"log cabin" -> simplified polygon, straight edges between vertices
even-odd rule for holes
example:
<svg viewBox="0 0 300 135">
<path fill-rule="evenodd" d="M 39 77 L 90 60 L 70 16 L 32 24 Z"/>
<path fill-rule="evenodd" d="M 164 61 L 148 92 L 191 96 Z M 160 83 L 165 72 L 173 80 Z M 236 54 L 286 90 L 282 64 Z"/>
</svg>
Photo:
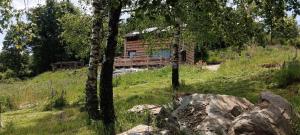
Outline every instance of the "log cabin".
<svg viewBox="0 0 300 135">
<path fill-rule="evenodd" d="M 114 68 L 130 68 L 135 67 L 139 68 L 144 67 L 161 67 L 170 64 L 172 56 L 172 40 L 165 39 L 158 36 L 155 40 L 150 43 L 144 40 L 142 36 L 139 32 L 133 32 L 125 35 L 124 40 L 124 50 L 122 56 L 118 57 L 115 58 Z M 192 45 L 188 45 L 181 41 L 180 49 L 180 63 L 183 64 L 193 64 L 195 63 L 194 54 L 194 48 Z"/>
</svg>

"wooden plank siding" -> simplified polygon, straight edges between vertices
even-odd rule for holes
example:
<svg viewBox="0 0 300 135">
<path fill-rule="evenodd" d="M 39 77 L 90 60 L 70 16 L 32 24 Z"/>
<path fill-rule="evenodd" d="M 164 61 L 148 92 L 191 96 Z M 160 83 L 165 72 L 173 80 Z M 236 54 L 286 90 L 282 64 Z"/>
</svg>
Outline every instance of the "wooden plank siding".
<svg viewBox="0 0 300 135">
<path fill-rule="evenodd" d="M 119 68 L 138 67 L 151 67 L 164 66 L 170 64 L 171 61 L 170 58 L 165 58 L 161 57 L 159 58 L 155 57 L 151 57 L 151 55 L 149 55 L 149 46 L 151 46 L 151 50 L 156 50 L 167 49 L 171 51 L 171 40 L 162 40 L 149 44 L 151 43 L 146 43 L 141 39 L 137 39 L 139 40 L 135 40 L 131 41 L 125 40 L 124 45 L 124 52 L 123 57 L 117 57 L 114 64 L 115 68 Z M 194 64 L 194 47 L 190 47 L 186 49 L 186 63 L 190 64 Z M 136 52 L 135 53 L 134 57 L 130 57 L 128 54 L 132 51 Z"/>
<path fill-rule="evenodd" d="M 190 46 L 186 46 L 186 62 L 189 64 L 195 64 L 196 63 L 195 60 L 194 46 L 192 45 L 188 45 Z"/>
</svg>

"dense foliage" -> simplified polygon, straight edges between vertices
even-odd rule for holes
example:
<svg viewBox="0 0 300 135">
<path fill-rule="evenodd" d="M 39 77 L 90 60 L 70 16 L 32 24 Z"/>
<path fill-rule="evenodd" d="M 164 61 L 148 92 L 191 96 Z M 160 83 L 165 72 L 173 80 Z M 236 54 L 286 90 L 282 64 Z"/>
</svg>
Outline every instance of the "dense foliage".
<svg viewBox="0 0 300 135">
<path fill-rule="evenodd" d="M 29 39 L 26 39 L 31 37 L 27 35 L 28 33 L 22 31 L 27 31 L 28 26 L 24 23 L 20 23 L 16 25 L 12 25 L 8 31 L 5 37 L 3 44 L 2 52 L 0 54 L 0 72 L 6 72 L 6 78 L 15 77 L 23 78 L 24 77 L 28 75 L 29 75 L 29 51 L 25 48 L 21 47 L 23 46 L 21 45 Z"/>
<path fill-rule="evenodd" d="M 2 33 L 4 28 L 8 27 L 9 21 L 9 20 L 12 16 L 12 11 L 11 0 L 1 0 L 0 3 L 0 33 Z"/>
<path fill-rule="evenodd" d="M 51 68 L 51 64 L 59 61 L 63 61 L 70 60 L 74 58 L 74 54 L 71 52 L 67 52 L 65 48 L 65 43 L 60 36 L 63 31 L 59 18 L 68 13 L 76 13 L 76 9 L 74 7 L 71 3 L 67 2 L 56 3 L 56 2 L 51 0 L 47 0 L 46 5 L 33 9 L 29 15 L 28 19 L 32 23 L 34 36 L 32 40 L 29 44 L 32 50 L 33 56 L 33 71 L 36 73 L 40 73 L 48 70 Z"/>
<path fill-rule="evenodd" d="M 91 16 L 84 14 L 79 13 L 77 14 L 66 14 L 60 18 L 60 20 L 62 27 L 63 31 L 61 34 L 62 39 L 67 43 L 66 48 L 68 52 L 72 52 L 74 53 L 76 58 L 87 60 L 89 56 L 89 52 L 90 46 L 89 48 L 90 43 L 91 27 Z"/>
</svg>

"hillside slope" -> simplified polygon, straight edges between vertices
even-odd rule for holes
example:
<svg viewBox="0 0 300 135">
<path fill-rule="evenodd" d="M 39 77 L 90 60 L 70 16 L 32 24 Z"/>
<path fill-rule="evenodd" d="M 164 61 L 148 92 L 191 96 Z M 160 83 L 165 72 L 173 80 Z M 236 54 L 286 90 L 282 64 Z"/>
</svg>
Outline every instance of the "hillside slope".
<svg viewBox="0 0 300 135">
<path fill-rule="evenodd" d="M 54 72 L 48 72 L 40 75 L 30 80 L 7 83 L 0 83 L 0 100 L 5 101 L 6 108 L 6 112 L 1 115 L 4 120 L 5 128 L 0 129 L 0 134 L 32 134 L 36 135 L 43 134 L 58 134 L 62 135 L 73 134 L 96 134 L 95 124 L 86 125 L 90 123 L 87 119 L 86 115 L 83 111 L 84 95 L 84 89 L 86 77 L 86 68 L 77 70 L 65 70 Z M 246 98 L 253 102 L 257 101 L 259 93 L 265 90 L 269 90 L 286 98 L 293 104 L 298 112 L 300 111 L 300 95 L 298 94 L 300 84 L 296 83 L 285 88 L 279 88 L 275 80 L 275 76 L 280 68 L 267 68 L 263 66 L 269 64 L 274 65 L 282 63 L 292 58 L 294 50 L 290 48 L 262 48 L 257 47 L 248 49 L 239 56 L 235 53 L 228 51 L 218 53 L 224 62 L 218 71 L 213 71 L 203 70 L 199 67 L 185 65 L 180 67 L 180 77 L 182 85 L 178 92 L 214 93 L 217 94 L 227 94 Z M 125 111 L 135 105 L 142 104 L 164 104 L 170 102 L 172 98 L 171 85 L 171 68 L 168 67 L 164 68 L 123 75 L 114 79 L 114 94 L 115 106 L 117 113 L 117 132 L 121 132 L 139 124 L 147 122 L 147 114 L 142 115 L 132 114 Z M 65 98 L 68 105 L 61 109 L 45 109 L 51 100 L 52 95 L 60 95 L 61 91 L 66 91 Z M 101 130 L 101 125 L 99 126 L 98 130 Z"/>
</svg>

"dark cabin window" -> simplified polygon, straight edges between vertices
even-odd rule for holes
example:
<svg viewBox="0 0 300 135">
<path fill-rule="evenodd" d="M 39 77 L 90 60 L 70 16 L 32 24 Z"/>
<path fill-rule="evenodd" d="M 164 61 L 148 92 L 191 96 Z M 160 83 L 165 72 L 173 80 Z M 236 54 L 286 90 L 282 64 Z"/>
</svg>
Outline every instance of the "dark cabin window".
<svg viewBox="0 0 300 135">
<path fill-rule="evenodd" d="M 186 62 L 186 50 L 183 50 L 180 52 L 181 56 L 181 60 L 182 62 Z"/>
<path fill-rule="evenodd" d="M 158 58 L 162 58 L 160 57 L 165 58 L 170 58 L 171 56 L 171 51 L 168 49 L 159 49 L 161 50 L 157 50 L 153 51 L 151 57 Z"/>
<path fill-rule="evenodd" d="M 135 57 L 136 55 L 136 51 L 128 51 L 128 57 L 131 58 Z"/>
</svg>

